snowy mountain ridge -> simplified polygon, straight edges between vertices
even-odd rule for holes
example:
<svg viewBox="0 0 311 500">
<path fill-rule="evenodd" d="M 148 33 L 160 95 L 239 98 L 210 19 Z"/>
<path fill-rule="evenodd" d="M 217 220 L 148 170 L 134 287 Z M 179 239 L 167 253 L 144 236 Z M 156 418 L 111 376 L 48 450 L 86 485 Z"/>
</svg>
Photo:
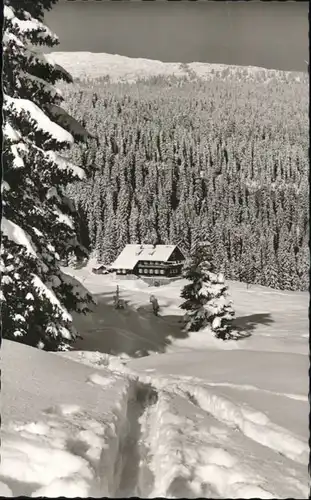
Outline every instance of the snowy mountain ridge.
<svg viewBox="0 0 311 500">
<path fill-rule="evenodd" d="M 308 75 L 302 72 L 294 72 L 250 66 L 244 66 L 196 62 L 188 63 L 168 62 L 164 62 L 157 60 L 138 58 L 132 58 L 115 54 L 84 52 L 52 52 L 46 56 L 63 67 L 72 74 L 73 78 L 80 79 L 94 79 L 108 77 L 114 82 L 123 81 L 134 82 L 140 79 L 146 79 L 159 76 L 174 76 L 179 78 L 200 79 L 208 80 L 216 77 L 225 79 L 232 79 L 256 81 L 261 81 L 265 82 L 275 78 L 282 81 L 303 81 Z"/>
</svg>

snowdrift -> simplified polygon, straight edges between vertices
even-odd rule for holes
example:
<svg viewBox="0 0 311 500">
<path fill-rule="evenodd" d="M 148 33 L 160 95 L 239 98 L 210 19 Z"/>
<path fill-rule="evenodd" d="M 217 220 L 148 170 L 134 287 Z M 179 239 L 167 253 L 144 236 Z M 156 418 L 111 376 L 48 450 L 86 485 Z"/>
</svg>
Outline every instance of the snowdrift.
<svg viewBox="0 0 311 500">
<path fill-rule="evenodd" d="M 4 340 L 2 346 L 2 459 L 0 469 L 0 494 L 11 496 L 66 496 L 70 497 L 107 496 L 113 495 L 117 487 L 116 471 L 118 467 L 120 441 L 126 433 L 128 422 L 127 413 L 128 401 L 135 395 L 131 380 L 101 369 L 101 381 L 105 380 L 105 391 L 98 390 L 98 381 L 95 369 L 74 362 L 52 353 L 45 352 L 13 342 Z"/>
</svg>

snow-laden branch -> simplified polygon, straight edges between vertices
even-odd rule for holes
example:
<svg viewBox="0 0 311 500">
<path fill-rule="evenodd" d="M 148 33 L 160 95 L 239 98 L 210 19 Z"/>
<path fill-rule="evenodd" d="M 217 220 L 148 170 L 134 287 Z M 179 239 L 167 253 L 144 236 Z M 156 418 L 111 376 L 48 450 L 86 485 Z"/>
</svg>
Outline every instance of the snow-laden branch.
<svg viewBox="0 0 311 500">
<path fill-rule="evenodd" d="M 26 248 L 27 252 L 33 256 L 37 258 L 35 247 L 30 236 L 19 226 L 13 222 L 4 217 L 3 216 L 1 223 L 1 232 L 9 238 L 12 241 L 19 245 L 21 245 Z"/>
<path fill-rule="evenodd" d="M 74 80 L 73 79 L 70 73 L 64 68 L 60 64 L 56 63 L 51 54 L 45 54 L 44 57 L 47 63 L 51 65 L 56 69 L 61 72 L 65 74 L 70 81 Z"/>
<path fill-rule="evenodd" d="M 10 20 L 14 19 L 15 15 L 13 8 L 7 5 L 4 5 L 3 13 L 5 21 L 6 20 Z"/>
<path fill-rule="evenodd" d="M 13 25 L 17 26 L 20 33 L 27 35 L 32 34 L 35 32 L 37 37 L 41 39 L 49 38 L 58 43 L 58 38 L 56 34 L 52 32 L 49 28 L 39 21 L 32 18 L 28 20 L 21 20 L 16 17 L 10 19 Z"/>
<path fill-rule="evenodd" d="M 13 163 L 14 168 L 24 168 L 25 164 L 23 159 L 19 153 L 18 146 L 16 145 L 12 145 L 10 148 L 12 156 L 13 156 L 13 160 L 12 165 Z"/>
<path fill-rule="evenodd" d="M 62 99 L 62 94 L 61 90 L 50 84 L 46 81 L 36 76 L 31 74 L 28 72 L 20 71 L 19 74 L 19 79 L 25 79 L 25 81 L 29 81 L 35 85 L 43 87 L 44 91 L 48 92 L 52 99 L 53 98 L 57 97 L 61 99 Z"/>
<path fill-rule="evenodd" d="M 49 159 L 55 163 L 60 170 L 63 170 L 69 172 L 74 176 L 82 180 L 83 179 L 85 178 L 85 173 L 83 169 L 77 166 L 59 154 L 53 151 L 45 151 L 47 152 L 41 151 L 43 152 L 45 157 Z"/>
<path fill-rule="evenodd" d="M 6 121 L 3 127 L 3 136 L 7 139 L 12 142 L 18 142 L 21 138 L 21 134 L 15 129 L 7 122 Z"/>
<path fill-rule="evenodd" d="M 53 118 L 57 123 L 70 131 L 72 135 L 86 140 L 90 138 L 95 138 L 95 136 L 86 130 L 76 119 L 71 116 L 61 107 L 54 104 L 48 104 L 47 108 Z"/>
<path fill-rule="evenodd" d="M 32 17 L 29 12 L 24 11 L 24 15 L 27 19 L 21 19 L 16 16 L 13 8 L 5 4 L 3 13 L 6 21 L 10 21 L 13 27 L 18 29 L 19 34 L 27 36 L 32 35 L 35 33 L 38 38 L 43 40 L 48 38 L 49 39 L 56 43 L 58 42 L 58 38 L 56 34 L 50 30 L 47 26 L 38 20 Z"/>
<path fill-rule="evenodd" d="M 54 213 L 57 217 L 60 223 L 62 223 L 66 225 L 72 229 L 74 229 L 74 224 L 71 218 L 67 215 L 63 213 L 58 209 L 53 211 L 55 212 Z M 51 191 L 54 189 L 52 188 L 51 188 L 49 193 L 48 196 L 50 199 L 53 195 L 53 193 Z"/>
<path fill-rule="evenodd" d="M 14 42 L 17 46 L 21 48 L 25 48 L 25 46 L 24 44 L 17 36 L 10 32 L 6 31 L 5 31 L 3 35 L 3 41 L 4 51 L 10 42 Z"/>
<path fill-rule="evenodd" d="M 30 115 L 32 120 L 35 122 L 37 130 L 41 130 L 43 133 L 47 133 L 55 140 L 61 143 L 66 143 L 70 145 L 74 143 L 74 140 L 71 134 L 58 125 L 48 118 L 44 112 L 34 103 L 26 99 L 16 99 L 6 95 L 4 97 L 4 109 L 11 106 L 17 114 L 21 114 L 24 112 L 28 112 Z"/>
<path fill-rule="evenodd" d="M 36 275 L 33 275 L 33 283 L 36 289 L 42 293 L 45 297 L 49 299 L 49 301 L 55 305 L 61 310 L 62 314 L 64 320 L 72 322 L 72 317 L 60 302 L 53 291 L 44 284 L 40 278 Z"/>
</svg>

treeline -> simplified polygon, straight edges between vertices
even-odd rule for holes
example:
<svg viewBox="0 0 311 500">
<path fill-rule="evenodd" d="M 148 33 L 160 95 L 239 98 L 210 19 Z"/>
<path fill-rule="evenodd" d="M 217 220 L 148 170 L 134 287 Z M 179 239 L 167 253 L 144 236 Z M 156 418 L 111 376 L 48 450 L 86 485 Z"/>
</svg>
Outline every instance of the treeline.
<svg viewBox="0 0 311 500">
<path fill-rule="evenodd" d="M 151 81 L 141 81 L 134 84 L 120 84 L 105 82 L 101 84 L 70 87 L 64 91 L 69 110 L 96 138 L 86 146 L 76 146 L 72 154 L 76 163 L 82 166 L 94 166 L 93 179 L 71 185 L 70 193 L 75 200 L 87 229 L 86 239 L 101 261 L 109 263 L 127 242 L 177 243 L 187 252 L 195 240 L 209 239 L 212 245 L 214 261 L 227 278 L 289 290 L 305 290 L 308 286 L 309 263 L 308 234 L 309 187 L 308 182 L 309 163 L 308 152 L 308 88 L 305 81 L 286 83 L 276 80 L 264 83 L 224 81 L 217 79 L 207 82 L 156 78 Z"/>
</svg>

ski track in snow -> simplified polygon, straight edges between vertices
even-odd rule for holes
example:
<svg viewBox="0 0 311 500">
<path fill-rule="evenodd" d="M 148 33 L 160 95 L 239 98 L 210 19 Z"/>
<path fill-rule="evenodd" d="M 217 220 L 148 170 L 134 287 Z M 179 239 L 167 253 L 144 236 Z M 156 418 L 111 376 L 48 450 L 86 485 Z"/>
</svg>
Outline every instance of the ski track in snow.
<svg viewBox="0 0 311 500">
<path fill-rule="evenodd" d="M 221 397 L 212 394 L 208 388 L 181 379 L 152 379 L 141 375 L 137 377 L 141 396 L 129 405 L 127 414 L 129 425 L 128 434 L 120 449 L 121 471 L 115 496 L 169 497 L 174 498 L 185 496 L 192 498 L 199 496 L 219 498 L 227 497 L 236 498 L 275 498 L 277 491 L 269 491 L 267 484 L 267 474 L 271 476 L 269 484 L 273 484 L 273 473 L 268 472 L 271 467 L 269 456 L 264 465 L 265 475 L 258 474 L 255 460 L 246 455 L 244 463 L 239 455 L 234 455 L 226 451 L 232 432 L 235 441 L 233 449 L 238 445 L 245 456 L 245 449 L 254 450 L 254 441 L 259 449 L 259 454 L 266 453 L 266 447 L 284 457 L 285 463 L 281 461 L 276 467 L 283 469 L 279 477 L 285 477 L 291 496 L 308 495 L 303 482 L 298 480 L 290 465 L 292 460 L 304 464 L 308 464 L 308 449 L 306 445 L 283 429 L 270 422 L 264 414 L 247 409 L 242 409 Z M 209 431 L 198 425 L 198 413 L 199 409 L 199 419 L 208 420 Z M 175 408 L 184 404 L 184 411 L 188 407 L 185 418 Z M 191 406 L 196 408 L 192 415 L 188 413 Z M 121 368 L 125 373 L 129 373 L 127 368 Z"/>
<path fill-rule="evenodd" d="M 117 395 L 113 411 L 103 415 L 101 420 L 90 418 L 79 405 L 62 404 L 47 408 L 42 412 L 50 420 L 19 425 L 15 423 L 11 430 L 19 433 L 19 441 L 13 433 L 6 436 L 3 444 L 7 449 L 0 473 L 0 490 L 10 496 L 24 494 L 34 497 L 41 496 L 85 496 L 100 497 L 105 496 L 117 498 L 136 496 L 145 498 L 160 497 L 176 498 L 184 496 L 195 498 L 199 496 L 217 498 L 275 498 L 280 488 L 286 485 L 284 497 L 300 498 L 308 493 L 303 481 L 293 466 L 293 461 L 303 465 L 308 463 L 309 452 L 306 445 L 287 431 L 275 425 L 263 414 L 238 405 L 213 393 L 208 384 L 190 377 L 152 377 L 137 373 L 108 357 L 102 369 L 107 370 L 101 375 L 98 371 L 87 378 L 86 382 L 98 386 L 99 397 L 105 397 L 105 391 L 121 381 L 123 390 L 117 385 L 115 389 Z M 20 482 L 8 476 L 16 453 L 22 466 L 22 476 L 27 485 L 27 492 Z M 40 456 L 39 465 L 27 463 L 28 454 Z M 37 476 L 42 467 L 41 486 L 37 484 Z M 275 461 L 275 451 L 279 454 L 280 460 Z M 258 468 L 258 455 L 262 465 Z"/>
<path fill-rule="evenodd" d="M 214 418 L 230 427 L 237 429 L 250 439 L 267 447 L 293 460 L 302 464 L 308 464 L 309 454 L 309 449 L 307 445 L 288 431 L 270 421 L 268 417 L 263 413 L 259 411 L 255 411 L 246 405 L 242 407 L 226 398 L 213 393 L 206 383 L 198 387 L 197 383 L 185 382 L 180 377 L 174 382 L 170 379 L 165 379 L 158 381 L 159 387 L 164 387 L 167 391 L 187 397 L 192 403 L 211 414 Z"/>
<path fill-rule="evenodd" d="M 44 496 L 51 497 L 110 497 L 119 498 L 133 496 L 146 496 L 153 482 L 153 476 L 147 465 L 145 440 L 140 421 L 146 409 L 156 401 L 157 395 L 155 390 L 146 383 L 140 383 L 135 376 L 125 375 L 119 372 L 110 370 L 111 376 L 106 372 L 102 375 L 97 372 L 87 377 L 86 382 L 98 386 L 99 397 L 105 397 L 105 391 L 110 389 L 115 395 L 114 406 L 98 418 L 98 414 L 93 416 L 80 405 L 72 404 L 57 404 L 42 410 L 42 418 L 32 422 L 11 422 L 2 433 L 2 462 L 0 468 L 0 495 L 11 496 L 27 495 L 33 497 Z"/>
<path fill-rule="evenodd" d="M 228 383 L 223 383 L 205 382 L 206 385 L 213 387 L 227 387 L 237 389 L 243 391 L 258 391 L 270 394 L 300 401 L 304 401 L 306 402 L 308 401 L 308 397 L 304 395 L 299 394 L 283 393 L 272 391 L 267 389 L 259 388 L 255 386 L 249 385 L 244 385 Z"/>
</svg>

